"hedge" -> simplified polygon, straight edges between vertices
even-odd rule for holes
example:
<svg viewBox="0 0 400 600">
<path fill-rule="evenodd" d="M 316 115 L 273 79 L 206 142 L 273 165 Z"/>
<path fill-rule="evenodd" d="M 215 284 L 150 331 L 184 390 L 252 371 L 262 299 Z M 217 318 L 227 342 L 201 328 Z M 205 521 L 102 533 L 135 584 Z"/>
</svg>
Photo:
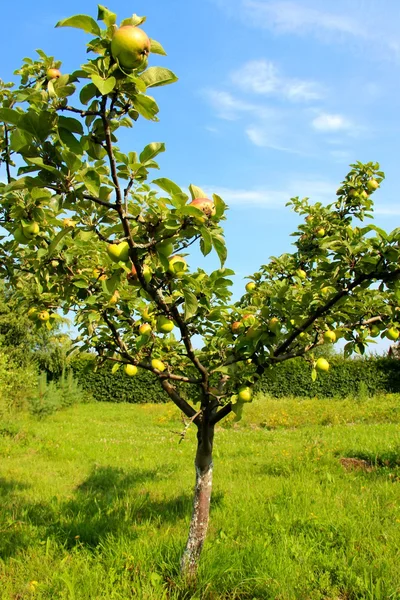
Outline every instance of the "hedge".
<svg viewBox="0 0 400 600">
<path fill-rule="evenodd" d="M 257 391 L 265 393 L 275 397 L 294 396 L 307 397 L 345 397 L 363 394 L 371 396 L 377 393 L 400 393 L 400 361 L 392 358 L 379 358 L 345 359 L 338 357 L 330 357 L 329 361 L 331 366 L 329 372 L 320 374 L 314 383 L 311 378 L 311 366 L 302 359 L 292 359 L 268 369 L 256 387 Z"/>
<path fill-rule="evenodd" d="M 315 382 L 311 382 L 311 366 L 301 359 L 290 360 L 267 370 L 256 386 L 256 391 L 275 397 L 295 396 L 304 397 L 341 397 L 356 396 L 362 394 L 371 396 L 377 393 L 400 393 L 400 360 L 385 358 L 345 359 L 333 356 L 330 360 L 331 368 L 327 373 L 320 374 Z M 169 399 L 157 380 L 150 372 L 141 369 L 135 377 L 129 377 L 124 374 L 123 369 L 119 369 L 115 374 L 111 373 L 112 365 L 108 364 L 95 371 L 93 357 L 85 355 L 73 362 L 73 370 L 81 386 L 89 391 L 97 401 L 143 403 L 154 403 L 167 402 Z M 189 400 L 194 398 L 191 394 L 192 386 L 182 384 L 181 391 Z"/>
</svg>

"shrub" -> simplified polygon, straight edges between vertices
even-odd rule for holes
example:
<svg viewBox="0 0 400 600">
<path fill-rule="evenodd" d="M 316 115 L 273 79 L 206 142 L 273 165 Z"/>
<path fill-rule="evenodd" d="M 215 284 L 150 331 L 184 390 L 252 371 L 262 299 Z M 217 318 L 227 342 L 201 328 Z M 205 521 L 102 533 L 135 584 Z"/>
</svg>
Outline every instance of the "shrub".
<svg viewBox="0 0 400 600">
<path fill-rule="evenodd" d="M 39 418 L 43 418 L 57 411 L 77 403 L 87 402 L 92 399 L 91 395 L 81 387 L 73 376 L 72 370 L 67 373 L 63 372 L 61 378 L 57 381 L 52 380 L 48 382 L 46 373 L 41 373 L 38 380 L 36 389 L 30 400 L 30 412 Z"/>
</svg>

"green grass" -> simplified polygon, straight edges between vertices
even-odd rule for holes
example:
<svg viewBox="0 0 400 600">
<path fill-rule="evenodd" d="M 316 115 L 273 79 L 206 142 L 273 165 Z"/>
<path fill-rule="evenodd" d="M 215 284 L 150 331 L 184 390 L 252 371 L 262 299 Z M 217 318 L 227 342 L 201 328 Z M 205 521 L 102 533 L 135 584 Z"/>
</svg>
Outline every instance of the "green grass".
<svg viewBox="0 0 400 600">
<path fill-rule="evenodd" d="M 195 432 L 192 427 L 183 443 L 178 443 L 183 426 L 173 405 L 80 404 L 41 421 L 30 418 L 0 425 L 0 600 L 51 599 L 81 600 L 108 599 L 216 599 L 343 600 L 362 599 L 379 600 L 400 599 L 400 397 L 388 396 L 369 400 L 259 400 L 250 405 L 242 422 L 217 428 L 215 444 L 215 475 L 209 534 L 201 560 L 198 584 L 192 589 L 187 589 L 178 574 L 179 559 L 186 540 L 194 479 L 193 462 Z M 351 470 L 339 460 L 344 456 L 362 460 Z"/>
</svg>

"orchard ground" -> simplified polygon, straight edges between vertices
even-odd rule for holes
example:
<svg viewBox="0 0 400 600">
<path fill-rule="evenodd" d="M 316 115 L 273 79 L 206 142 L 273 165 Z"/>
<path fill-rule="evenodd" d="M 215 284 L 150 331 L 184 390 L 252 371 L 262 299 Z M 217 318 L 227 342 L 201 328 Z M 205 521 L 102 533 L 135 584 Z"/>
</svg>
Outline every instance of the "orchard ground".
<svg viewBox="0 0 400 600">
<path fill-rule="evenodd" d="M 201 560 L 197 587 L 187 589 L 177 571 L 186 536 L 192 501 L 194 427 L 188 429 L 185 441 L 179 442 L 184 426 L 174 405 L 89 404 L 76 406 L 40 421 L 26 417 L 0 426 L 0 451 L 2 470 L 0 481 L 0 599 L 67 599 L 84 600 L 141 598 L 146 599 L 336 599 L 387 599 L 400 597 L 400 429 L 400 395 L 366 399 L 331 400 L 259 399 L 247 407 L 243 420 L 236 424 L 231 416 L 218 433 L 214 459 L 217 473 L 210 530 Z"/>
</svg>

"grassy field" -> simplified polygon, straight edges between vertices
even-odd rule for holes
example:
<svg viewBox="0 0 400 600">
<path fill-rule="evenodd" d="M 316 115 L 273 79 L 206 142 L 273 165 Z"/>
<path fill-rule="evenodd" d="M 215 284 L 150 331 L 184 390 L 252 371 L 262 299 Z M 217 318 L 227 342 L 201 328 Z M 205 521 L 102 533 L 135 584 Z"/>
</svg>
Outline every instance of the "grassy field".
<svg viewBox="0 0 400 600">
<path fill-rule="evenodd" d="M 368 400 L 259 400 L 250 405 L 243 421 L 235 425 L 231 420 L 217 431 L 215 446 L 215 480 L 209 534 L 202 558 L 197 588 L 187 589 L 178 574 L 179 559 L 187 536 L 193 482 L 194 429 L 180 445 L 178 433 L 184 428 L 177 412 L 172 405 L 89 404 L 76 406 L 40 421 L 28 417 L 0 425 L 0 600 L 51 599 L 81 600 L 108 599 L 256 599 L 303 600 L 400 599 L 400 397 L 390 396 Z"/>
</svg>

